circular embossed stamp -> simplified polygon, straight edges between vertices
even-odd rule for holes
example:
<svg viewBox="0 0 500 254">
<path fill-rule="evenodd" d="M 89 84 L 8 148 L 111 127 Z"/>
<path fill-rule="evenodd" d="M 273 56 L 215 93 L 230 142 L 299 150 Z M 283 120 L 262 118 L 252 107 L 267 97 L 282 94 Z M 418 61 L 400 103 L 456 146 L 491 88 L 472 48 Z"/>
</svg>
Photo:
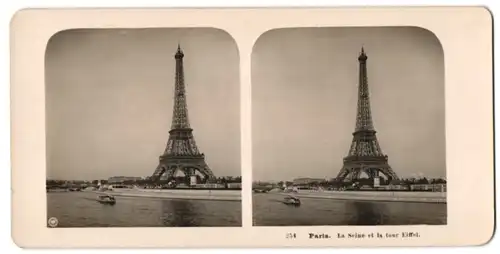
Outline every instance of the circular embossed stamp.
<svg viewBox="0 0 500 254">
<path fill-rule="evenodd" d="M 48 219 L 48 226 L 53 228 L 56 227 L 57 227 L 58 223 L 58 219 L 54 217 L 52 217 Z"/>
</svg>

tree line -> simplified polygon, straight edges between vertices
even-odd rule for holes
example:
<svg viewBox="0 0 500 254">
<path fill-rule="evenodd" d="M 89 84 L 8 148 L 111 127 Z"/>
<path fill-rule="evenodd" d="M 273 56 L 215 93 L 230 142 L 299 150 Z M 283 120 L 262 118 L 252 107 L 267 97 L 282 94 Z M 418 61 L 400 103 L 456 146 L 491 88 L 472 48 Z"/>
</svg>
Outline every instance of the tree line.
<svg viewBox="0 0 500 254">
<path fill-rule="evenodd" d="M 423 177 L 419 178 L 405 178 L 389 182 L 385 178 L 380 178 L 380 184 L 383 185 L 393 184 L 394 185 L 408 185 L 406 186 L 417 184 L 447 184 L 446 180 L 441 178 L 430 178 Z M 330 180 L 318 181 L 313 181 L 299 185 L 305 186 L 316 187 L 322 187 L 326 188 L 331 187 L 344 187 L 351 186 L 354 182 L 345 181 L 341 181 L 335 178 Z M 289 187 L 295 184 L 291 181 L 280 181 L 276 183 L 262 182 L 255 182 L 253 186 L 261 186 L 270 185 L 281 188 L 284 186 Z M 356 179 L 356 183 L 359 185 L 373 185 L 373 179 L 366 178 Z"/>
<path fill-rule="evenodd" d="M 84 181 L 73 180 L 75 181 L 59 180 L 46 180 L 46 186 L 50 187 L 54 186 L 79 185 L 94 185 L 92 186 L 98 185 L 99 181 L 102 184 L 109 184 L 109 181 L 105 179 L 100 180 Z M 241 183 L 242 179 L 241 176 L 227 176 L 223 177 L 217 177 L 214 183 L 222 184 L 237 183 Z M 123 184 L 130 185 L 130 184 L 141 185 L 153 184 L 149 177 L 145 179 L 131 180 L 126 180 L 119 183 Z M 173 179 L 177 182 L 183 182 L 187 180 L 184 176 L 180 176 Z M 200 183 L 202 179 L 197 174 L 197 182 Z"/>
</svg>

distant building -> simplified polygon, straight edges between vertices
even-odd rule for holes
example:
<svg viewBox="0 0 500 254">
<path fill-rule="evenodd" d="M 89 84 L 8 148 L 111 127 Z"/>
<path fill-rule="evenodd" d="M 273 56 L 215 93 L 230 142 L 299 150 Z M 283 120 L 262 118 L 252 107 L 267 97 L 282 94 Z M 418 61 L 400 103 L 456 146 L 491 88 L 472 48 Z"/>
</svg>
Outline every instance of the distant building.
<svg viewBox="0 0 500 254">
<path fill-rule="evenodd" d="M 304 185 L 309 184 L 315 182 L 321 182 L 326 181 L 326 179 L 320 178 L 297 178 L 293 180 L 293 184 L 296 185 Z"/>
<path fill-rule="evenodd" d="M 227 186 L 229 188 L 241 188 L 242 186 L 242 184 L 240 183 L 228 183 Z"/>
<path fill-rule="evenodd" d="M 119 176 L 116 176 L 108 178 L 108 183 L 122 183 L 126 181 L 135 181 L 142 180 L 142 177 L 135 177 Z"/>
</svg>

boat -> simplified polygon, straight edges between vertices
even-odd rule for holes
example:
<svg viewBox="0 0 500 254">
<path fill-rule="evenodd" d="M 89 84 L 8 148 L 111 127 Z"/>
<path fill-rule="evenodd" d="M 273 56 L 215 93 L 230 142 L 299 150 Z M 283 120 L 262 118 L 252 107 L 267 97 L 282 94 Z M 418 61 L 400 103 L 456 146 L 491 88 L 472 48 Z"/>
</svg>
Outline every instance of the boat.
<svg viewBox="0 0 500 254">
<path fill-rule="evenodd" d="M 300 206 L 301 204 L 301 202 L 299 198 L 292 196 L 288 196 L 284 198 L 283 203 L 287 205 Z"/>
<path fill-rule="evenodd" d="M 110 195 L 99 195 L 97 199 L 97 202 L 104 204 L 108 204 L 113 205 L 117 202 L 116 201 L 114 197 Z"/>
</svg>

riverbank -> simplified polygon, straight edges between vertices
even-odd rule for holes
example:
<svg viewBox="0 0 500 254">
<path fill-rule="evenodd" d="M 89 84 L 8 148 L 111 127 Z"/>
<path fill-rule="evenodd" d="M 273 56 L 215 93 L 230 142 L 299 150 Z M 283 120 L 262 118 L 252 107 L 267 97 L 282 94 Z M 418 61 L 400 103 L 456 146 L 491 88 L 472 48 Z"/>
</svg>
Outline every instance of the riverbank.
<svg viewBox="0 0 500 254">
<path fill-rule="evenodd" d="M 430 203 L 438 203 L 445 204 L 447 203 L 446 196 L 446 192 L 401 192 L 399 191 L 395 192 L 383 191 L 385 192 L 369 191 L 321 191 L 303 190 L 299 190 L 299 192 L 293 195 L 302 198 L 331 199 L 342 200 L 374 201 L 389 202 L 407 202 Z M 271 193 L 269 194 L 289 195 L 289 193 L 280 192 Z"/>
<path fill-rule="evenodd" d="M 149 198 L 172 199 L 197 200 L 229 201 L 241 201 L 241 191 L 237 190 L 203 190 L 189 189 L 191 190 L 183 189 L 114 189 L 111 191 L 92 191 L 99 194 L 104 193 L 110 194 L 114 196 L 133 197 Z"/>
</svg>

